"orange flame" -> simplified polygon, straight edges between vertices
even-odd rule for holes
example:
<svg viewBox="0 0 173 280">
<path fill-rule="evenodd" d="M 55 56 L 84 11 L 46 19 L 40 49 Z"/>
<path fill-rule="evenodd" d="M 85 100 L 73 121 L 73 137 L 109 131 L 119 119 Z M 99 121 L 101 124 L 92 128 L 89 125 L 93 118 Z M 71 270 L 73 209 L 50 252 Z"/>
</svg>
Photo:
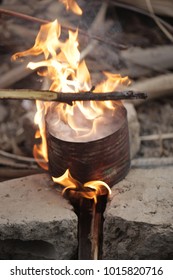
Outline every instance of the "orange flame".
<svg viewBox="0 0 173 280">
<path fill-rule="evenodd" d="M 66 7 L 67 10 L 70 10 L 75 13 L 79 15 L 82 15 L 82 11 L 80 7 L 78 5 L 75 0 L 60 0 Z"/>
<path fill-rule="evenodd" d="M 109 187 L 105 182 L 97 180 L 98 181 L 89 181 L 84 184 L 82 184 L 78 181 L 73 178 L 70 173 L 69 169 L 66 170 L 66 171 L 61 177 L 57 178 L 52 177 L 52 178 L 54 182 L 62 185 L 65 186 L 65 187 L 62 193 L 64 194 L 68 191 L 72 192 L 70 193 L 76 192 L 74 193 L 78 192 L 79 196 L 84 197 L 89 199 L 93 199 L 96 204 L 97 202 L 97 196 L 102 195 L 110 195 L 111 193 L 111 191 Z"/>
<path fill-rule="evenodd" d="M 54 102 L 48 102 L 36 101 L 37 113 L 35 118 L 35 122 L 38 126 L 39 130 L 36 134 L 36 139 L 41 137 L 42 141 L 34 146 L 34 155 L 43 169 L 48 169 L 48 159 L 46 133 L 46 119 L 47 121 L 48 129 L 51 134 L 58 138 L 66 139 L 68 141 L 74 141 L 83 142 L 95 140 L 107 136 L 115 125 L 114 118 L 117 106 L 121 106 L 121 102 L 104 101 L 102 102 L 91 101 L 83 102 L 73 102 L 73 106 L 66 104 Z M 59 24 L 56 19 L 55 21 L 41 26 L 40 30 L 36 38 L 34 46 L 26 51 L 14 54 L 12 58 L 15 59 L 30 55 L 44 55 L 44 59 L 39 62 L 31 62 L 26 66 L 31 69 L 44 68 L 44 71 L 38 71 L 38 74 L 47 78 L 51 83 L 50 90 L 66 92 L 88 92 L 91 88 L 91 81 L 90 74 L 86 65 L 85 61 L 80 61 L 80 55 L 77 38 L 78 32 L 69 31 L 69 37 L 64 41 L 60 41 L 61 29 Z M 83 189 L 88 188 L 92 189 L 93 196 L 92 197 L 95 201 L 97 195 L 102 192 L 104 188 L 110 192 L 109 188 L 104 182 L 98 181 L 87 182 L 82 186 L 71 177 L 68 170 L 65 181 L 61 177 L 57 179 L 53 178 L 57 182 L 62 182 L 66 187 L 64 191 L 70 188 L 73 189 L 79 187 Z M 129 84 L 128 76 L 123 78 L 119 75 L 105 72 L 106 80 L 95 87 L 94 92 L 108 92 L 118 89 L 118 91 Z M 40 160 L 44 160 L 47 164 L 40 163 Z M 68 1 L 69 6 L 74 1 Z M 111 129 L 105 131 L 106 127 Z"/>
</svg>

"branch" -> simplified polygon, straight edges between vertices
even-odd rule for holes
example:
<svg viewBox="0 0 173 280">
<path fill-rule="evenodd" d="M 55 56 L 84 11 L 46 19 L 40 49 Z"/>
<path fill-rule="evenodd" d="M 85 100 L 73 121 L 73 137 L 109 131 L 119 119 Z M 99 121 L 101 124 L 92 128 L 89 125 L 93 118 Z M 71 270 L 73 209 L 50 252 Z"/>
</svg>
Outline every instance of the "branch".
<svg viewBox="0 0 173 280">
<path fill-rule="evenodd" d="M 31 16 L 21 13 L 13 11 L 6 9 L 0 8 L 0 14 L 4 14 L 15 17 L 30 21 L 41 24 L 45 24 L 51 21 L 46 20 Z M 127 49 L 127 46 L 123 45 L 125 44 L 120 44 L 113 42 L 109 40 L 105 40 L 104 38 L 94 35 L 89 34 L 83 30 L 79 29 L 78 30 L 79 33 L 88 37 L 92 39 L 94 39 L 104 43 L 107 44 L 111 45 L 119 49 Z M 61 28 L 65 30 L 69 30 L 76 31 L 76 28 L 74 27 L 67 26 L 63 24 L 61 24 Z"/>
<path fill-rule="evenodd" d="M 93 100 L 98 101 L 111 100 L 142 99 L 146 99 L 148 94 L 140 92 L 135 92 L 131 90 L 127 91 L 121 91 L 109 92 L 101 93 L 97 92 L 97 93 L 90 92 L 68 93 L 57 92 L 51 91 L 41 90 L 19 89 L 0 89 L 0 99 L 20 99 L 35 100 L 50 101 L 48 102 L 55 101 L 65 103 L 72 105 L 72 101 L 86 101 Z"/>
</svg>

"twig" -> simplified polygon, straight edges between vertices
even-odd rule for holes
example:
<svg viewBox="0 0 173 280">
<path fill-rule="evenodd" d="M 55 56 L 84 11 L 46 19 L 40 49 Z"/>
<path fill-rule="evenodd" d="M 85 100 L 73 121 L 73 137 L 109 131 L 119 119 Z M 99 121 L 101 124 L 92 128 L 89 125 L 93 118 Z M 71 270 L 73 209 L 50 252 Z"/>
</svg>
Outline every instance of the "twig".
<svg viewBox="0 0 173 280">
<path fill-rule="evenodd" d="M 38 165 L 34 164 L 33 164 L 17 163 L 16 161 L 12 159 L 8 159 L 3 157 L 0 157 L 0 165 L 8 166 L 9 167 L 13 167 L 17 169 L 19 168 L 20 169 L 38 169 Z"/>
<path fill-rule="evenodd" d="M 22 156 L 17 155 L 6 152 L 2 150 L 0 150 L 0 155 L 3 155 L 1 156 L 11 159 L 15 159 L 13 160 L 19 161 L 31 163 L 37 163 L 35 162 L 37 161 L 33 158 Z M 36 160 L 38 161 L 39 161 L 41 160 Z"/>
<path fill-rule="evenodd" d="M 6 9 L 0 8 L 0 14 L 3 14 L 15 17 L 20 18 L 24 20 L 31 21 L 36 23 L 43 24 L 48 23 L 48 21 L 43 19 L 31 16 L 21 13 L 13 11 Z"/>
<path fill-rule="evenodd" d="M 65 103 L 70 104 L 74 101 L 81 101 L 96 100 L 98 101 L 111 100 L 140 99 L 138 98 L 143 99 L 147 98 L 147 94 L 145 93 L 139 92 L 135 92 L 131 90 L 127 91 L 117 91 L 113 92 L 97 93 L 88 92 L 72 93 L 67 93 L 48 91 L 39 90 L 19 89 L 0 89 L 0 99 L 21 99 L 32 100 L 53 101 L 61 102 Z"/>
<path fill-rule="evenodd" d="M 156 134 L 143 136 L 140 136 L 140 140 L 142 141 L 146 141 L 159 140 L 173 139 L 173 133 L 167 133 L 163 134 L 159 134 L 161 135 Z"/>
<path fill-rule="evenodd" d="M 131 162 L 131 167 L 136 168 L 147 168 L 160 166 L 164 166 L 173 165 L 173 157 L 162 157 L 160 158 L 141 158 L 133 159 Z"/>
<path fill-rule="evenodd" d="M 30 21 L 41 24 L 45 24 L 49 22 L 50 21 L 46 20 L 31 16 L 21 13 L 16 12 L 9 10 L 0 8 L 0 14 L 4 14 L 9 15 L 15 17 L 21 18 L 21 19 Z M 119 49 L 127 49 L 127 46 L 113 42 L 109 40 L 105 40 L 105 39 L 95 35 L 91 35 L 84 31 L 85 30 L 78 29 L 78 31 L 80 34 L 88 37 L 113 46 Z M 76 28 L 74 27 L 67 26 L 63 24 L 61 24 L 61 28 L 65 30 L 69 30 L 76 31 Z"/>
<path fill-rule="evenodd" d="M 35 174 L 44 173 L 46 172 L 44 171 L 43 170 L 38 168 L 39 169 L 15 169 L 14 167 L 12 168 L 1 167 L 0 170 L 0 181 L 11 179 L 27 176 Z"/>
</svg>

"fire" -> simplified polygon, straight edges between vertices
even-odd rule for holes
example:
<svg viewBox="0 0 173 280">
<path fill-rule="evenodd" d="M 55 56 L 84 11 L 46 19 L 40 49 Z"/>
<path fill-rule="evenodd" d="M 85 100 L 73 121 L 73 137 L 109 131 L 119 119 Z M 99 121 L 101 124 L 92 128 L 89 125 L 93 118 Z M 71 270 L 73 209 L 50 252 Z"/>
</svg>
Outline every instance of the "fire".
<svg viewBox="0 0 173 280">
<path fill-rule="evenodd" d="M 35 138 L 42 138 L 41 143 L 37 143 L 34 147 L 34 155 L 41 167 L 48 170 L 48 159 L 46 135 L 46 120 L 50 131 L 54 136 L 61 137 L 61 132 L 63 137 L 67 137 L 67 141 L 71 139 L 77 142 L 91 141 L 106 136 L 102 133 L 99 137 L 99 131 L 104 130 L 105 126 L 113 121 L 113 117 L 116 112 L 117 106 L 121 106 L 121 102 L 104 101 L 102 102 L 91 101 L 85 102 L 73 102 L 72 106 L 66 104 L 54 102 L 48 102 L 36 101 L 37 111 L 35 121 L 39 128 Z M 32 61 L 26 66 L 31 69 L 38 69 L 38 75 L 45 77 L 51 82 L 50 90 L 54 91 L 69 92 L 87 92 L 91 90 L 92 84 L 90 74 L 84 60 L 80 62 L 80 56 L 78 40 L 78 31 L 74 32 L 69 31 L 69 37 L 64 41 L 60 40 L 61 30 L 60 24 L 56 21 L 41 26 L 40 30 L 37 36 L 33 47 L 23 52 L 17 53 L 11 58 L 15 59 L 30 55 L 33 56 L 44 55 L 44 59 L 34 63 Z M 67 189 L 90 189 L 89 197 L 95 200 L 97 195 L 106 192 L 110 193 L 110 189 L 104 182 L 98 181 L 87 182 L 83 186 L 71 177 L 68 170 L 63 177 L 57 178 L 52 178 L 57 182 L 63 184 L 65 187 L 64 193 Z M 129 84 L 128 76 L 123 78 L 119 75 L 105 72 L 106 80 L 95 87 L 94 92 L 109 92 Z M 74 8 L 77 4 L 73 1 L 62 1 L 67 3 L 69 8 Z M 45 164 L 40 163 L 40 159 L 44 159 Z M 65 134 L 70 131 L 70 136 Z M 43 71 L 40 70 L 42 67 Z M 86 197 L 86 192 L 84 192 Z"/>
<path fill-rule="evenodd" d="M 77 192 L 79 197 L 84 197 L 88 199 L 93 199 L 96 204 L 97 202 L 97 196 L 102 195 L 110 195 L 111 193 L 111 191 L 109 187 L 105 182 L 97 180 L 98 181 L 89 181 L 84 184 L 82 184 L 78 181 L 73 178 L 70 173 L 69 169 L 66 170 L 66 171 L 61 177 L 57 178 L 52 177 L 53 181 L 64 186 L 66 186 L 63 191 L 63 194 L 65 194 L 65 192 L 70 191 L 71 193 L 72 194 Z"/>
<path fill-rule="evenodd" d="M 70 10 L 79 15 L 83 14 L 82 13 L 82 10 L 81 9 L 78 5 L 75 0 L 60 0 L 66 7 L 67 10 Z"/>
</svg>

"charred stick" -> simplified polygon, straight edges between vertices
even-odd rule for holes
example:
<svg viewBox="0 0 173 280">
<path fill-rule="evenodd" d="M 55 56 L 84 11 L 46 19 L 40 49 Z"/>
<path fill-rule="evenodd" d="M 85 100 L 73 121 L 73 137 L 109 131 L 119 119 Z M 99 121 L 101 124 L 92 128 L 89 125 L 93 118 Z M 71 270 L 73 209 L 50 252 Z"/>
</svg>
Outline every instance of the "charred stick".
<svg viewBox="0 0 173 280">
<path fill-rule="evenodd" d="M 103 226 L 103 214 L 106 206 L 107 200 L 107 195 L 103 195 L 105 196 L 98 196 L 97 199 L 97 203 L 95 203 L 93 199 L 90 199 L 83 197 L 80 198 L 77 203 L 78 227 L 78 259 L 81 260 L 94 260 L 101 259 L 102 252 Z"/>
<path fill-rule="evenodd" d="M 91 231 L 92 220 L 94 215 L 95 205 L 93 200 L 81 197 L 79 200 L 78 209 L 78 259 L 81 260 L 91 260 L 93 259 L 92 250 Z"/>
<path fill-rule="evenodd" d="M 93 100 L 98 101 L 115 100 L 124 100 L 129 99 L 127 100 L 138 99 L 146 99 L 148 94 L 140 92 L 135 92 L 131 90 L 123 91 L 118 91 L 101 93 L 97 92 L 92 92 L 66 93 L 50 91 L 39 90 L 19 89 L 0 89 L 0 99 L 19 99 L 34 100 L 49 101 L 49 102 L 53 101 L 65 103 L 70 104 L 74 101 L 86 101 Z"/>
</svg>

